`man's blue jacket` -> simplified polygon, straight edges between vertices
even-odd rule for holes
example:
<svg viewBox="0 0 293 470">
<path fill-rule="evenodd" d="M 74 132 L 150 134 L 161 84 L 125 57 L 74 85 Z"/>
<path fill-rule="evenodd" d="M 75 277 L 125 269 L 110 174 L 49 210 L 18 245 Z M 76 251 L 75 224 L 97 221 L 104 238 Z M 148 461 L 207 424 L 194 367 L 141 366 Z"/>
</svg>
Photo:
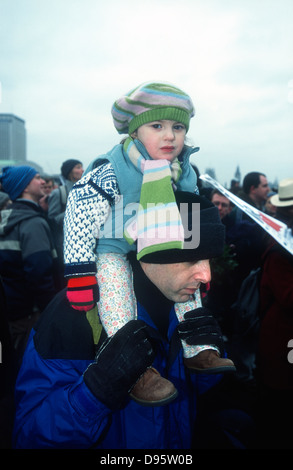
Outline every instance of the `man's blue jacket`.
<svg viewBox="0 0 293 470">
<path fill-rule="evenodd" d="M 16 384 L 16 414 L 14 430 L 14 448 L 72 448 L 133 449 L 190 449 L 193 429 L 197 412 L 197 397 L 219 381 L 220 376 L 210 376 L 202 374 L 192 374 L 184 367 L 182 352 L 176 331 L 177 319 L 173 308 L 170 313 L 169 322 L 168 341 L 161 336 L 151 318 L 141 306 L 138 307 L 138 318 L 146 322 L 153 330 L 157 345 L 157 353 L 153 365 L 164 376 L 173 382 L 179 393 L 177 398 L 169 405 L 158 407 L 148 407 L 142 406 L 130 399 L 123 409 L 113 412 L 95 398 L 84 383 L 83 373 L 95 357 L 95 347 L 92 327 L 85 313 L 76 311 L 70 307 L 62 290 L 53 300 L 42 315 L 41 319 L 32 332 L 30 338 Z"/>
</svg>

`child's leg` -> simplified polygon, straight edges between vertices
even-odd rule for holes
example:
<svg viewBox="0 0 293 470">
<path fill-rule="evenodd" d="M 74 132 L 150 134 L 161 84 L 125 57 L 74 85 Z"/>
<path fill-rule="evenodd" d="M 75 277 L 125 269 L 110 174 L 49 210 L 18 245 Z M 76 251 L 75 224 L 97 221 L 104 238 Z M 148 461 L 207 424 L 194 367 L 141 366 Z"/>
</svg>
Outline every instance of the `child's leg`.
<svg viewBox="0 0 293 470">
<path fill-rule="evenodd" d="M 100 318 L 108 336 L 112 336 L 129 321 L 136 318 L 137 312 L 137 306 L 133 286 L 132 269 L 125 255 L 114 253 L 107 253 L 105 254 L 99 254 L 97 262 L 97 279 L 99 287 L 100 297 L 98 304 L 98 310 Z"/>
<path fill-rule="evenodd" d="M 97 263 L 97 277 L 100 293 L 100 299 L 98 305 L 99 316 L 108 336 L 112 336 L 129 321 L 137 317 L 137 304 L 133 286 L 132 269 L 125 255 L 110 253 L 99 255 Z M 162 377 L 154 368 L 150 367 L 146 371 L 137 382 L 132 389 L 130 394 L 131 398 L 141 404 L 149 406 L 162 406 L 174 400 L 178 393 L 173 384 L 168 380 Z"/>
<path fill-rule="evenodd" d="M 181 340 L 183 349 L 184 363 L 187 368 L 194 372 L 213 373 L 235 372 L 235 367 L 233 362 L 229 359 L 220 357 L 220 352 L 217 347 L 210 345 L 188 345 L 185 340 Z M 195 294 L 194 299 L 188 302 L 175 304 L 175 310 L 179 322 L 183 322 L 185 313 L 196 309 L 202 306 L 199 288 Z"/>
<path fill-rule="evenodd" d="M 189 311 L 202 307 L 201 297 L 199 288 L 197 289 L 194 295 L 194 299 L 184 303 L 176 303 L 174 307 L 179 322 L 184 321 L 184 314 Z M 185 358 L 190 358 L 195 356 L 201 352 L 205 350 L 211 350 L 220 351 L 215 346 L 209 345 L 188 345 L 185 340 L 181 340 L 182 345 L 183 349 L 183 354 Z"/>
</svg>

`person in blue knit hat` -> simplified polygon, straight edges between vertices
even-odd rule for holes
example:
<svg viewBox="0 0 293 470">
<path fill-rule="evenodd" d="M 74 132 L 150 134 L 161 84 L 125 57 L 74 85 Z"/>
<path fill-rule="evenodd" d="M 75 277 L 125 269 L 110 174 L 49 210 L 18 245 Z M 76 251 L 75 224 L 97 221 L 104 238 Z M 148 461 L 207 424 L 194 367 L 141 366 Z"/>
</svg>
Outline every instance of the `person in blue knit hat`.
<svg viewBox="0 0 293 470">
<path fill-rule="evenodd" d="M 38 173 L 33 167 L 27 166 L 20 166 L 16 167 L 4 167 L 2 171 L 2 175 L 0 177 L 3 190 L 7 193 L 12 201 L 13 201 L 20 197 L 23 191 L 26 187 L 37 174 Z"/>
<path fill-rule="evenodd" d="M 117 100 L 111 108 L 114 125 L 119 134 L 128 134 L 123 142 L 92 162 L 81 180 L 75 184 L 69 195 L 64 222 L 64 250 L 65 276 L 67 280 L 67 298 L 75 310 L 88 311 L 95 307 L 97 301 L 100 319 L 110 338 L 129 321 L 136 318 L 136 300 L 132 283 L 132 272 L 126 255 L 131 251 L 137 251 L 137 259 L 163 249 L 182 249 L 184 241 L 181 218 L 175 200 L 174 191 L 180 190 L 198 194 L 196 174 L 190 164 L 190 156 L 200 149 L 186 145 L 185 138 L 189 128 L 190 120 L 194 115 L 193 101 L 185 92 L 171 84 L 159 82 L 143 83 Z M 132 398 L 141 403 L 156 406 L 166 404 L 176 397 L 176 389 L 171 383 L 149 368 L 132 392 Z M 211 345 L 187 345 L 183 340 L 182 345 L 188 367 L 197 370 L 201 369 L 216 373 L 225 366 L 227 371 L 234 370 L 233 362 L 219 357 L 217 349 Z M 177 303 L 175 309 L 179 321 L 183 321 L 185 313 L 202 306 L 198 288 L 184 303 Z M 131 217 L 133 210 L 137 210 L 137 217 L 132 221 Z M 207 362 L 203 357 L 210 357 Z"/>
<path fill-rule="evenodd" d="M 38 201 L 44 196 L 44 181 L 36 170 L 32 167 L 23 165 L 23 166 L 3 168 L 0 180 L 2 188 L 9 196 L 12 202 L 9 206 L 1 211 L 0 232 L 0 270 L 6 298 L 9 325 L 17 359 L 21 359 L 30 330 L 39 315 L 56 293 L 55 274 L 56 268 L 55 264 L 56 254 L 50 229 Z"/>
</svg>

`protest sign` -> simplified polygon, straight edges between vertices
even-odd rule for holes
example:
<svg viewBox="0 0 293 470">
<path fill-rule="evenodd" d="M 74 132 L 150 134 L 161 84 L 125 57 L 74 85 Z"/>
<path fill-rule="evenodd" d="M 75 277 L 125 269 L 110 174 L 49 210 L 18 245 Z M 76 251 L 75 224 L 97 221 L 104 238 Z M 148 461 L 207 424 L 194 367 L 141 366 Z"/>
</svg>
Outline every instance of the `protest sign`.
<svg viewBox="0 0 293 470">
<path fill-rule="evenodd" d="M 293 255 L 293 239 L 291 229 L 288 228 L 286 224 L 268 215 L 247 203 L 231 192 L 223 187 L 223 186 L 207 174 L 205 174 L 200 176 L 200 180 L 204 181 L 220 191 L 223 195 L 227 197 L 231 202 L 242 210 L 264 229 L 268 233 L 279 243 L 287 250 Z"/>
</svg>

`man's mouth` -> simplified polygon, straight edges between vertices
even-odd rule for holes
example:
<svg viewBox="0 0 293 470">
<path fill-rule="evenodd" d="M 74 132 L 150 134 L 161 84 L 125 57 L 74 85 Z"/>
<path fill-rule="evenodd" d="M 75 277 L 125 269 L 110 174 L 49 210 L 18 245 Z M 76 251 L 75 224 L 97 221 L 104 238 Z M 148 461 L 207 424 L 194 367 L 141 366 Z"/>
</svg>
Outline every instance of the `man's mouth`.
<svg viewBox="0 0 293 470">
<path fill-rule="evenodd" d="M 184 290 L 184 294 L 185 293 L 189 295 L 193 295 L 196 292 L 199 287 L 199 286 L 197 287 L 185 288 Z"/>
</svg>

